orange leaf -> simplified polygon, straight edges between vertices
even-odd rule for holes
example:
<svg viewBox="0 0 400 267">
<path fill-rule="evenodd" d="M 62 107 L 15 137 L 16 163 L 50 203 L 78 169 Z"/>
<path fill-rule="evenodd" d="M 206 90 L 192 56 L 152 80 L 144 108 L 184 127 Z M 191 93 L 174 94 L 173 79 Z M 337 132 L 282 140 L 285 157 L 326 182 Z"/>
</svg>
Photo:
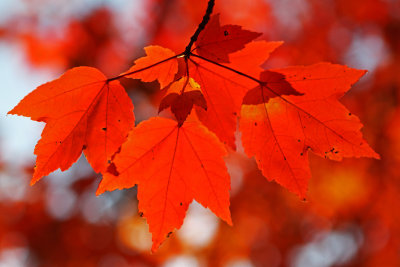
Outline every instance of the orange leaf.
<svg viewBox="0 0 400 267">
<path fill-rule="evenodd" d="M 204 60 L 196 58 L 192 58 L 189 72 L 191 77 L 200 84 L 200 88 L 207 102 L 207 111 L 200 108 L 196 108 L 199 119 L 225 143 L 235 150 L 235 143 L 234 132 L 236 131 L 237 117 L 241 107 L 243 98 L 247 91 L 258 85 L 258 83 L 248 78 Z M 243 50 L 230 54 L 231 63 L 224 66 L 226 66 L 245 73 L 254 77 L 258 77 L 263 70 L 260 66 L 267 60 L 271 52 L 283 43 L 281 42 L 270 42 L 261 41 L 249 43 Z"/>
<path fill-rule="evenodd" d="M 311 176 L 308 164 L 307 150 L 311 149 L 315 154 L 339 161 L 343 157 L 379 157 L 368 145 L 362 137 L 360 130 L 362 125 L 357 117 L 349 112 L 338 100 L 360 77 L 364 75 L 366 71 L 353 69 L 343 66 L 326 63 L 320 63 L 305 67 L 291 67 L 272 71 L 285 75 L 287 81 L 295 90 L 305 94 L 301 96 L 292 95 L 288 96 L 271 98 L 266 104 L 250 105 L 243 105 L 241 113 L 240 128 L 242 132 L 242 142 L 248 156 L 255 156 L 258 166 L 269 180 L 273 179 L 301 197 L 305 197 L 308 181 Z M 274 86 L 278 86 L 280 82 L 276 82 Z"/>
<path fill-rule="evenodd" d="M 133 63 L 136 64 L 123 74 L 126 78 L 140 79 L 144 82 L 151 82 L 157 80 L 160 84 L 161 89 L 165 87 L 173 81 L 176 73 L 178 72 L 178 62 L 176 58 L 175 59 L 176 54 L 172 51 L 170 49 L 159 46 L 148 46 L 144 48 L 147 55 L 144 57 L 138 59 Z"/>
<path fill-rule="evenodd" d="M 229 63 L 229 54 L 237 51 L 243 49 L 245 45 L 261 35 L 261 33 L 252 32 L 247 30 L 243 30 L 241 26 L 235 25 L 228 25 L 220 26 L 219 18 L 219 14 L 212 16 L 209 22 L 203 31 L 199 35 L 196 45 L 195 51 L 200 55 L 216 62 L 220 62 Z"/>
<path fill-rule="evenodd" d="M 78 67 L 69 70 L 59 78 L 55 80 L 40 86 L 28 95 L 13 109 L 8 113 L 29 117 L 33 120 L 47 122 L 41 137 L 34 150 L 37 157 L 35 171 L 31 183 L 35 183 L 42 177 L 59 168 L 63 171 L 69 168 L 78 158 L 83 150 L 90 164 L 96 172 L 106 171 L 107 163 L 125 140 L 128 133 L 134 122 L 133 107 L 131 100 L 118 81 L 107 82 L 105 77 L 99 70 L 89 67 Z"/>
<path fill-rule="evenodd" d="M 180 128 L 174 120 L 156 117 L 141 123 L 131 131 L 127 141 L 122 147 L 120 153 L 116 155 L 114 162 L 119 175 L 115 176 L 106 172 L 96 194 L 100 194 L 107 190 L 129 188 L 138 183 L 139 209 L 147 219 L 153 238 L 153 246 L 151 250 L 155 251 L 161 243 L 174 229 L 181 227 L 188 205 L 194 199 L 205 207 L 209 207 L 214 213 L 229 224 L 232 224 L 229 209 L 229 193 L 230 185 L 229 176 L 223 160 L 226 151 L 215 135 L 210 132 L 197 121 L 186 121 Z"/>
</svg>

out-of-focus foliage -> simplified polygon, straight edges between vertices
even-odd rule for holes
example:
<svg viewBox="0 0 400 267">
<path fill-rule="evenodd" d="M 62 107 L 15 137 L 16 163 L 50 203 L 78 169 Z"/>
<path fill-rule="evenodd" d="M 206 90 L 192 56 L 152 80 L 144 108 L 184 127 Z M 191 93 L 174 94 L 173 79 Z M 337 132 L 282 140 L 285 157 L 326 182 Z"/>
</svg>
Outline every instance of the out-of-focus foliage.
<svg viewBox="0 0 400 267">
<path fill-rule="evenodd" d="M 15 163 L 7 156 L 4 147 L 9 142 L 3 122 L 11 120 L 2 113 L 0 129 L 0 264 L 7 266 L 270 266 L 400 266 L 400 260 L 400 133 L 400 2 L 391 0 L 322 1 L 318 0 L 272 0 L 266 1 L 216 0 L 215 13 L 220 13 L 222 24 L 237 24 L 249 29 L 265 33 L 261 38 L 271 41 L 280 40 L 285 42 L 271 57 L 266 66 L 276 68 L 289 65 L 310 64 L 321 61 L 328 61 L 370 71 L 342 100 L 349 109 L 358 115 L 365 126 L 363 130 L 366 139 L 381 156 L 381 160 L 363 159 L 347 159 L 339 163 L 311 157 L 312 178 L 307 198 L 304 202 L 275 184 L 266 182 L 253 160 L 246 159 L 239 143 L 239 151 L 226 159 L 232 179 L 231 204 L 233 227 L 228 226 L 200 206 L 192 203 L 182 229 L 162 245 L 156 254 L 149 255 L 151 240 L 145 220 L 137 214 L 136 189 L 112 192 L 96 198 L 94 193 L 99 180 L 82 157 L 75 167 L 65 173 L 57 173 L 33 187 L 28 187 L 34 160 Z M 116 75 L 132 65 L 132 60 L 143 55 L 143 47 L 149 44 L 162 45 L 176 51 L 182 51 L 202 18 L 207 1 L 183 0 L 102 1 L 102 6 L 91 1 L 11 0 L 18 8 L 0 8 L 4 18 L 0 21 L 0 48 L 11 47 L 24 54 L 24 65 L 34 72 L 40 70 L 55 72 L 54 77 L 72 67 L 83 65 L 97 67 L 108 75 Z M 146 84 L 128 79 L 122 80 L 135 105 L 135 114 L 138 122 L 156 114 L 161 95 L 156 83 Z M 33 84 L 31 88 L 1 88 L 2 97 L 19 90 L 31 91 L 37 84 Z M 10 108 L 17 103 L 7 103 Z M 18 68 L 13 73 L 21 73 Z"/>
</svg>

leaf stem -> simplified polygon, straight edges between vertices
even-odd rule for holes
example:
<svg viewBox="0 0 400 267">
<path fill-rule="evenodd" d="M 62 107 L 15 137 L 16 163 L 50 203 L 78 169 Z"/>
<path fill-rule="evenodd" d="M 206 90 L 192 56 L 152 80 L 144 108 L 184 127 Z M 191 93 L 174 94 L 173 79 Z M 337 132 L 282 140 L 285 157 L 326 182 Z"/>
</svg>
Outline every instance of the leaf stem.
<svg viewBox="0 0 400 267">
<path fill-rule="evenodd" d="M 183 94 L 187 85 L 189 81 L 189 68 L 188 59 L 189 58 L 185 57 L 186 71 L 186 80 L 180 93 L 181 93 L 181 95 Z"/>
<path fill-rule="evenodd" d="M 190 54 L 194 57 L 196 57 L 213 64 L 233 72 L 237 74 L 247 78 L 255 82 L 259 83 L 260 86 L 265 88 L 286 102 L 287 102 L 290 104 L 294 105 L 286 99 L 280 94 L 275 91 L 271 88 L 269 87 L 267 82 L 264 82 L 256 78 L 244 73 L 227 66 L 201 56 L 196 54 Z M 197 64 L 197 62 L 196 62 L 191 59 L 191 61 L 195 64 Z M 263 93 L 263 91 L 261 89 L 262 95 Z M 263 101 L 264 99 L 265 101 L 264 97 L 263 95 Z"/>
<path fill-rule="evenodd" d="M 175 55 L 166 59 L 160 61 L 146 67 L 136 70 L 129 72 L 124 73 L 114 77 L 110 78 L 106 80 L 107 83 L 112 81 L 117 80 L 126 76 L 134 74 L 151 68 L 163 63 L 164 63 L 172 59 L 177 58 L 183 55 L 183 53 L 180 54 L 176 55 Z"/>
<path fill-rule="evenodd" d="M 191 56 L 196 57 L 213 64 L 218 66 L 229 70 L 239 75 L 243 76 L 260 84 L 261 85 L 265 85 L 266 83 L 258 79 L 244 73 L 229 67 L 214 61 L 201 56 L 196 54 L 191 53 Z"/>
<path fill-rule="evenodd" d="M 191 53 L 191 49 L 194 43 L 195 42 L 196 42 L 198 37 L 200 33 L 205 27 L 209 21 L 210 17 L 211 13 L 212 15 L 214 4 L 215 6 L 215 0 L 209 0 L 205 15 L 204 15 L 202 20 L 192 37 L 191 36 L 190 41 L 185 50 L 183 54 L 187 57 L 190 57 Z"/>
</svg>

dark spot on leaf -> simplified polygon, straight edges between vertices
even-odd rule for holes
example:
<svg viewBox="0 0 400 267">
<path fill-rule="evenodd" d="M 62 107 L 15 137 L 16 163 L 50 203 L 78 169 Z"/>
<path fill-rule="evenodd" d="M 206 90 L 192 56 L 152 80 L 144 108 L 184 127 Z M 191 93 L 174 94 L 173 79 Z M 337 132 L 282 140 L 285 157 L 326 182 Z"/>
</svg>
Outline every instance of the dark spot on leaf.
<svg viewBox="0 0 400 267">
<path fill-rule="evenodd" d="M 111 160 L 107 160 L 107 163 L 110 164 L 111 162 Z"/>
<path fill-rule="evenodd" d="M 88 147 L 86 145 L 83 145 L 82 150 L 84 150 Z"/>
<path fill-rule="evenodd" d="M 286 157 L 284 157 L 285 162 L 286 161 Z"/>
<path fill-rule="evenodd" d="M 301 142 L 301 140 L 299 139 L 296 141 Z"/>
<path fill-rule="evenodd" d="M 167 234 L 167 238 L 169 238 L 172 234 L 172 232 L 170 232 Z"/>
<path fill-rule="evenodd" d="M 180 206 L 184 205 L 182 204 L 184 203 L 180 202 Z"/>
<path fill-rule="evenodd" d="M 301 155 L 302 156 L 303 156 L 303 152 L 299 154 Z"/>
<path fill-rule="evenodd" d="M 118 118 L 118 122 L 121 122 L 120 118 L 119 120 Z"/>
<path fill-rule="evenodd" d="M 307 201 L 306 198 L 303 198 L 303 201 L 306 202 Z"/>
<path fill-rule="evenodd" d="M 108 129 L 105 127 L 101 129 L 104 131 L 106 131 Z"/>
<path fill-rule="evenodd" d="M 232 115 L 237 116 L 237 113 L 235 112 L 232 113 L 234 114 Z"/>
<path fill-rule="evenodd" d="M 227 36 L 229 34 L 228 31 L 225 30 L 224 32 L 224 36 Z"/>
<path fill-rule="evenodd" d="M 340 152 L 338 151 L 333 152 L 336 154 L 337 154 Z"/>
<path fill-rule="evenodd" d="M 139 216 L 142 217 L 143 217 L 143 212 L 139 212 Z"/>
<path fill-rule="evenodd" d="M 115 176 L 118 176 L 119 174 L 119 173 L 117 169 L 115 164 L 113 163 L 111 163 L 107 168 L 107 172 Z"/>
<path fill-rule="evenodd" d="M 353 114 L 349 113 L 347 114 L 350 116 Z"/>
<path fill-rule="evenodd" d="M 258 125 L 256 121 L 254 124 L 256 127 Z"/>
</svg>

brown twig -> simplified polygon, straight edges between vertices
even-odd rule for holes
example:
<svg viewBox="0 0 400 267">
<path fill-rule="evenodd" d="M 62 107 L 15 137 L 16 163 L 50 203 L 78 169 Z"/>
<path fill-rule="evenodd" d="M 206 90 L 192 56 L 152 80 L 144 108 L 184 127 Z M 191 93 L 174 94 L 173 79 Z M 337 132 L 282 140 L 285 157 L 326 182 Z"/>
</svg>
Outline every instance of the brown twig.
<svg viewBox="0 0 400 267">
<path fill-rule="evenodd" d="M 205 27 L 209 21 L 210 17 L 211 13 L 212 15 L 213 8 L 215 4 L 215 0 L 209 0 L 205 15 L 204 15 L 202 20 L 192 37 L 191 36 L 190 41 L 186 48 L 184 52 L 184 54 L 186 57 L 190 57 L 191 53 L 191 49 L 194 43 L 195 42 L 196 42 L 198 37 L 200 33 Z"/>
</svg>

